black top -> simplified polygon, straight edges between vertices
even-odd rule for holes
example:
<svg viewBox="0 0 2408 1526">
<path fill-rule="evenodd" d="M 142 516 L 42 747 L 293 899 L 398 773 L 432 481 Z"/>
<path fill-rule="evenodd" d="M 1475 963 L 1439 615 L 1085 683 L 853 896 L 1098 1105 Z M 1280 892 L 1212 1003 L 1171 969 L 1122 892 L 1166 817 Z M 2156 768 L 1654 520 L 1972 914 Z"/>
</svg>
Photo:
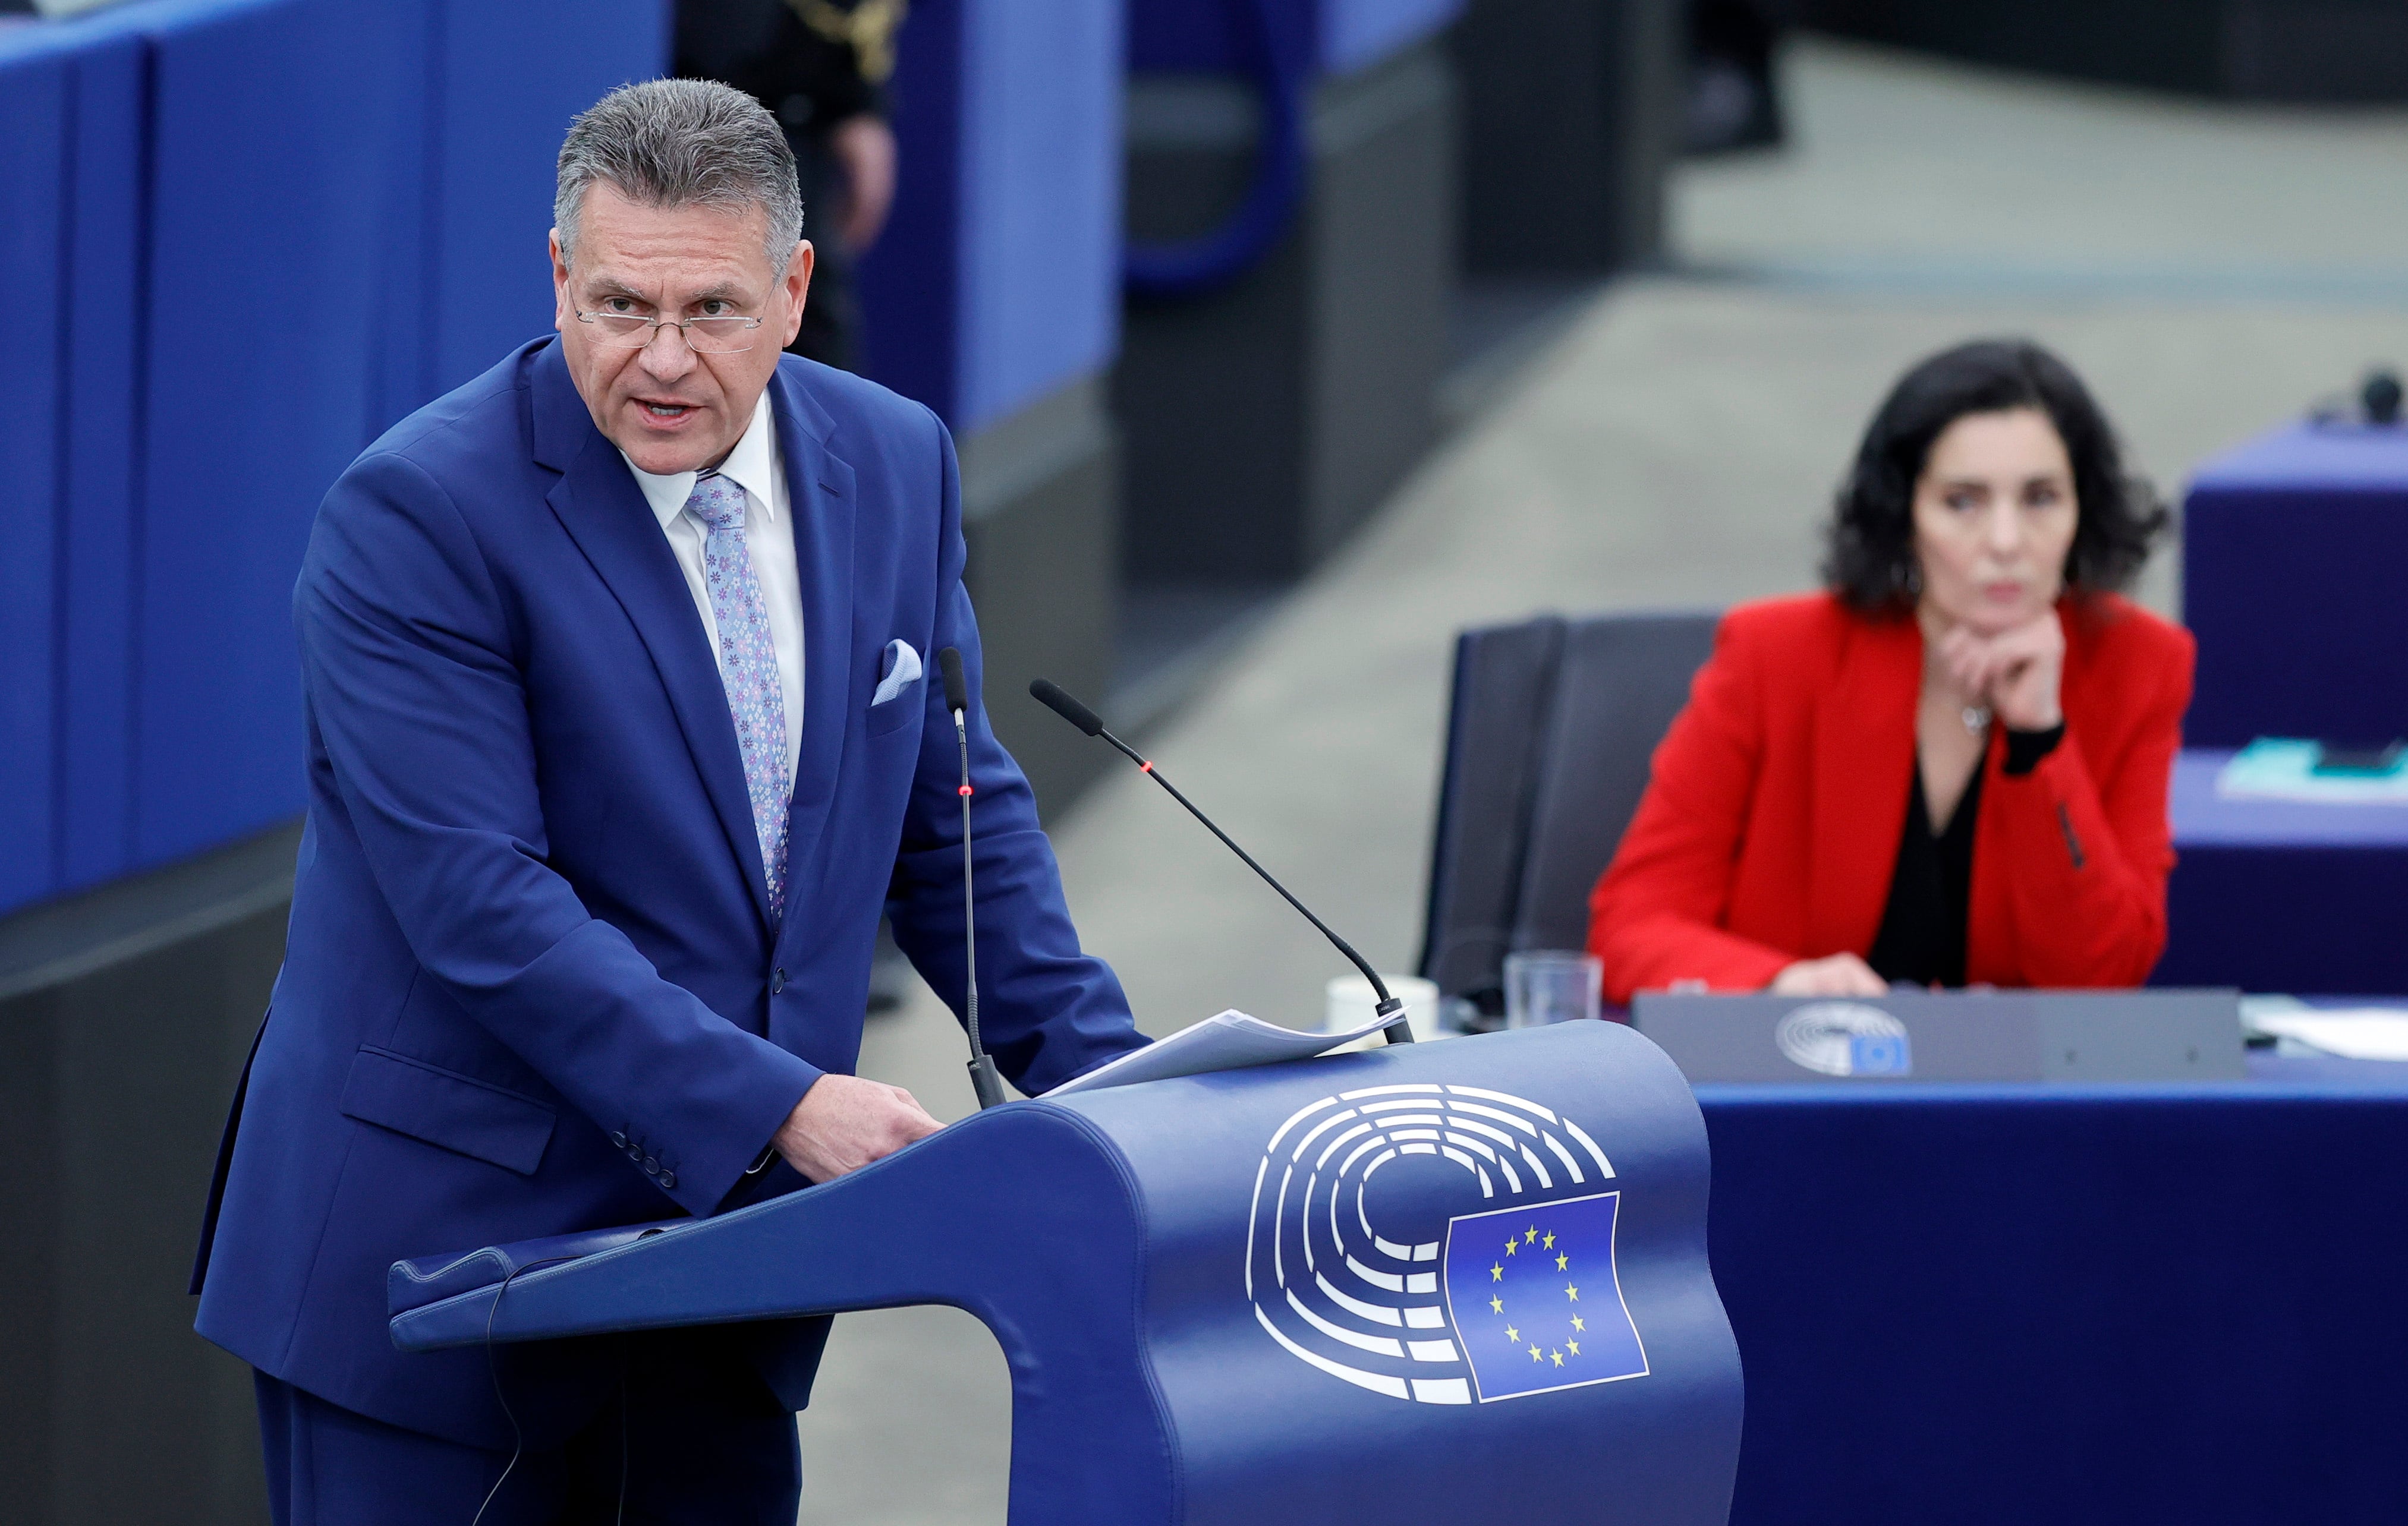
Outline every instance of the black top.
<svg viewBox="0 0 2408 1526">
<path fill-rule="evenodd" d="M 1921 986 L 1960 987 L 1965 984 L 1971 861 L 1985 771 L 1978 765 L 1946 827 L 1935 834 L 1925 794 L 1918 753 L 1911 777 L 1907 819 L 1900 841 L 1887 903 L 1867 962 L 1884 979 Z M 2063 738 L 2063 723 L 2046 733 L 2008 732 L 2002 772 L 2011 777 L 2028 774 Z"/>
<path fill-rule="evenodd" d="M 863 13 L 894 13 L 893 0 L 821 0 L 821 4 L 797 6 L 786 0 L 680 0 L 676 12 L 672 67 L 679 76 L 720 80 L 754 95 L 780 120 L 799 153 L 840 121 L 864 112 L 883 113 L 882 69 L 892 65 L 885 57 L 865 59 L 840 25 L 810 25 L 805 11 L 832 23 Z"/>
<path fill-rule="evenodd" d="M 828 145 L 833 128 L 863 114 L 886 115 L 884 84 L 893 68 L 895 32 L 908 7 L 905 0 L 678 0 L 671 67 L 679 77 L 715 79 L 749 93 L 778 118 L 795 157 L 805 217 L 803 234 L 814 243 L 816 264 L 810 299 L 791 351 L 842 369 L 859 369 L 860 303 L 850 273 L 853 253 L 837 233 L 842 219 L 826 214 L 846 205 L 851 192 Z"/>
</svg>

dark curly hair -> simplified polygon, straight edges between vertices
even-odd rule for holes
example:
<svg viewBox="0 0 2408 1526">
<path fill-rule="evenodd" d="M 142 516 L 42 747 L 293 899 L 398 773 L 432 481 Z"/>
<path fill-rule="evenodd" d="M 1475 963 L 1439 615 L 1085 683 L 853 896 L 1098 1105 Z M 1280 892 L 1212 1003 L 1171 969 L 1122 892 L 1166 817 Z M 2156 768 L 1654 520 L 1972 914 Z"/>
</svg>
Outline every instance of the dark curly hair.
<svg viewBox="0 0 2408 1526">
<path fill-rule="evenodd" d="M 2077 595 L 2121 591 L 2134 579 L 2172 517 L 2145 480 L 2126 473 L 2113 428 L 2076 374 L 2053 353 L 2027 340 L 1978 340 L 1949 349 L 1916 364 L 1895 385 L 1868 427 L 1846 481 L 1838 492 L 1822 571 L 1827 586 L 1858 610 L 1902 612 L 1914 603 L 1919 585 L 1913 550 L 1914 492 L 1934 440 L 1954 421 L 1967 415 L 2032 407 L 2046 413 L 2066 448 L 2073 475 L 2078 521 L 2064 571 L 2067 589 Z"/>
</svg>

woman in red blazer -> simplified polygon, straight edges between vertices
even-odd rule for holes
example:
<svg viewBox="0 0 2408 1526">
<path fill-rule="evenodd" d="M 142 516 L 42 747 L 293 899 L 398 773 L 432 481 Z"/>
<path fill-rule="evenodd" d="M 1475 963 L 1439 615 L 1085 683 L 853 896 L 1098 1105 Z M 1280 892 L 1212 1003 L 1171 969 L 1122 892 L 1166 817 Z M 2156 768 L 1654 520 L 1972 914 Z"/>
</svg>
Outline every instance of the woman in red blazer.
<svg viewBox="0 0 2408 1526">
<path fill-rule="evenodd" d="M 1590 938 L 1612 1001 L 1650 989 L 1768 990 L 1797 994 L 1879 994 L 1890 983 L 2065 987 L 2137 985 L 2164 947 L 2169 777 L 2192 679 L 2190 635 L 2120 597 L 2168 518 L 2143 485 L 2123 475 L 2112 429 L 2071 370 L 2028 342 L 1977 342 L 1931 357 L 1902 378 L 1873 420 L 1836 507 L 1825 592 L 1741 606 L 1727 616 L 1685 707 L 1655 755 L 1650 787 L 1592 899 Z"/>
</svg>

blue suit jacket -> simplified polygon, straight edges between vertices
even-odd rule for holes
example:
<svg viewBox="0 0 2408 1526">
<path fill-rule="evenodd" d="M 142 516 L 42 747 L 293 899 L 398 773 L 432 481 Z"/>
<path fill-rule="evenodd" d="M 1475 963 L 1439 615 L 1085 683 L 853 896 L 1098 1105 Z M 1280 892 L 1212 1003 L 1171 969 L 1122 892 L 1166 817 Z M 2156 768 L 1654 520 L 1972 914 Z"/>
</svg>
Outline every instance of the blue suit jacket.
<svg viewBox="0 0 2408 1526">
<path fill-rule="evenodd" d="M 388 1339 L 384 1286 L 394 1259 L 712 1210 L 800 1180 L 780 1162 L 760 1178 L 743 1175 L 816 1077 L 854 1067 L 879 917 L 935 989 L 958 1006 L 963 988 L 958 758 L 952 721 L 931 677 L 872 707 L 887 643 L 959 648 L 977 692 L 980 642 L 965 590 L 956 465 L 949 435 L 929 411 L 857 378 L 786 357 L 770 386 L 793 508 L 806 643 L 805 718 L 795 768 L 785 914 L 773 924 L 738 747 L 713 654 L 674 556 L 618 450 L 598 432 L 549 339 L 405 420 L 351 464 L 321 506 L 294 597 L 308 732 L 308 803 L 284 966 L 228 1133 L 195 1275 L 200 1333 L 270 1374 L 362 1414 L 480 1445 L 509 1444 L 481 1351 L 401 1354 Z M 1008 1077 L 1035 1091 L 1140 1045 L 1115 977 L 1079 948 L 1027 784 L 971 706 L 982 1034 Z M 601 1355 L 566 1345 L 511 1355 L 511 1406 L 538 1435 L 571 1425 L 599 1393 Z M 824 1325 L 753 1335 L 773 1387 L 799 1405 Z"/>
</svg>

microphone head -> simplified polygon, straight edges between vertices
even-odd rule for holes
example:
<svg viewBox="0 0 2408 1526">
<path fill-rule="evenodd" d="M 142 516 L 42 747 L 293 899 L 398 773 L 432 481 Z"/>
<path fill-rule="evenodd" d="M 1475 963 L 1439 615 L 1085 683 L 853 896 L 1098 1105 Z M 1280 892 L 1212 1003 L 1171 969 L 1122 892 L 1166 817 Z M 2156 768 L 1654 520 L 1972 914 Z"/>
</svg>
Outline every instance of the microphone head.
<svg viewBox="0 0 2408 1526">
<path fill-rule="evenodd" d="M 948 711 L 966 712 L 968 706 L 968 691 L 961 654 L 955 647 L 947 646 L 937 653 Z"/>
<path fill-rule="evenodd" d="M 2368 422 L 2378 425 L 2397 425 L 2401 420 L 2403 393 L 2402 383 L 2398 374 L 2386 368 L 2378 368 L 2369 373 L 2361 386 L 2361 404 Z"/>
<path fill-rule="evenodd" d="M 1029 685 L 1030 694 L 1089 736 L 1099 735 L 1104 729 L 1102 720 L 1094 712 L 1049 679 L 1038 678 Z"/>
</svg>

